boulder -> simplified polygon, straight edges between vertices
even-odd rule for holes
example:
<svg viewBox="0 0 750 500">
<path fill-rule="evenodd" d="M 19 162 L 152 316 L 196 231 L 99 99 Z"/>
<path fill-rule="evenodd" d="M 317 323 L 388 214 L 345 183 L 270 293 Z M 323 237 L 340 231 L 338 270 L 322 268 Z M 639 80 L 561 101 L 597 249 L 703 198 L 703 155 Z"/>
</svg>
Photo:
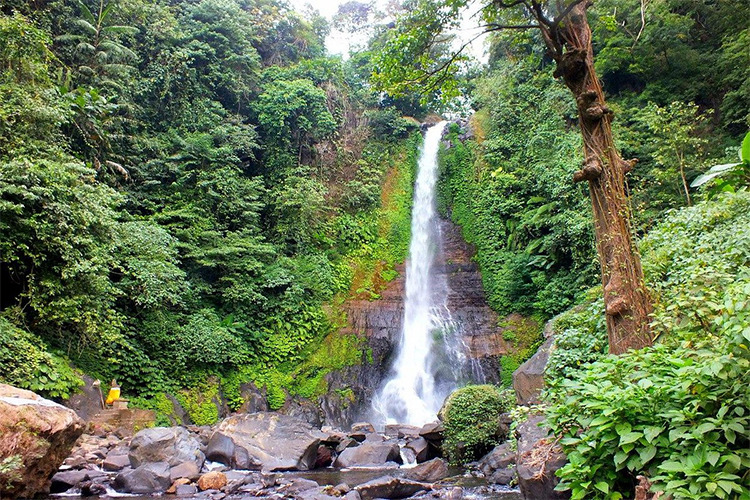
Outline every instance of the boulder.
<svg viewBox="0 0 750 500">
<path fill-rule="evenodd" d="M 170 467 L 168 462 L 154 462 L 143 464 L 134 469 L 124 471 L 118 474 L 114 481 L 113 486 L 116 491 L 125 493 L 144 494 L 160 493 L 165 491 L 171 486 L 172 482 L 170 476 Z"/>
<path fill-rule="evenodd" d="M 52 477 L 50 489 L 50 493 L 61 493 L 75 487 L 79 487 L 81 483 L 106 476 L 106 474 L 100 471 L 92 470 L 71 470 L 58 472 Z"/>
<path fill-rule="evenodd" d="M 513 480 L 516 474 L 516 470 L 515 466 L 510 466 L 509 468 L 496 470 L 492 475 L 488 477 L 488 482 L 492 484 L 509 485 Z"/>
<path fill-rule="evenodd" d="M 198 493 L 198 489 L 196 485 L 190 484 L 183 485 L 177 485 L 175 493 L 177 497 L 185 496 L 192 496 Z"/>
<path fill-rule="evenodd" d="M 115 453 L 115 451 L 108 453 L 102 463 L 103 470 L 108 471 L 118 471 L 130 465 L 130 460 L 127 451 L 117 450 Z"/>
<path fill-rule="evenodd" d="M 80 497 L 96 497 L 105 496 L 107 493 L 107 486 L 103 482 L 93 481 L 84 481 L 79 485 L 80 489 Z"/>
<path fill-rule="evenodd" d="M 219 490 L 224 487 L 227 483 L 227 478 L 225 474 L 221 472 L 217 471 L 212 471 L 203 475 L 198 479 L 197 483 L 198 487 L 201 491 L 212 490 Z"/>
<path fill-rule="evenodd" d="M 507 442 L 497 446 L 490 452 L 479 460 L 478 467 L 485 476 L 489 477 L 495 472 L 501 470 L 508 469 L 509 466 L 515 464 L 516 458 L 516 452 L 510 448 L 510 444 Z"/>
<path fill-rule="evenodd" d="M 530 500 L 553 500 L 570 498 L 570 492 L 561 492 L 553 490 L 559 481 L 554 473 L 567 463 L 567 459 L 559 446 L 549 434 L 549 428 L 538 426 L 544 420 L 544 416 L 532 416 L 527 421 L 520 424 L 516 430 L 518 441 L 518 447 L 516 457 L 516 469 L 519 488 L 524 498 Z"/>
<path fill-rule="evenodd" d="M 132 466 L 136 468 L 145 463 L 158 462 L 166 462 L 171 466 L 175 466 L 184 462 L 193 461 L 200 468 L 205 460 L 205 456 L 200 449 L 200 441 L 183 427 L 155 427 L 141 430 L 131 439 L 129 454 L 129 459 Z"/>
<path fill-rule="evenodd" d="M 539 348 L 535 354 L 514 371 L 512 377 L 513 385 L 518 403 L 524 405 L 539 404 L 539 396 L 544 386 L 544 374 L 547 364 L 554 337 L 550 336 Z"/>
<path fill-rule="evenodd" d="M 208 460 L 222 463 L 229 466 L 234 466 L 234 458 L 236 446 L 232 438 L 220 432 L 214 432 L 208 442 L 205 455 Z"/>
<path fill-rule="evenodd" d="M 359 442 L 364 441 L 369 434 L 373 434 L 376 432 L 374 427 L 371 423 L 363 422 L 354 423 L 351 427 L 351 430 L 349 434 L 349 437 Z"/>
<path fill-rule="evenodd" d="M 317 455 L 315 464 L 315 468 L 323 468 L 332 465 L 333 461 L 333 454 L 331 448 L 324 446 L 319 446 L 317 451 Z"/>
<path fill-rule="evenodd" d="M 84 423 L 73 410 L 43 398 L 33 392 L 20 389 L 0 383 L 0 434 L 3 444 L 0 451 L 0 462 L 9 458 L 10 470 L 0 474 L 0 498 L 9 499 L 20 497 L 31 497 L 49 490 L 51 477 L 69 454 L 75 442 L 84 430 Z"/>
<path fill-rule="evenodd" d="M 101 396 L 99 388 L 94 385 L 94 379 L 86 375 L 81 376 L 84 384 L 80 389 L 78 393 L 72 395 L 68 400 L 64 402 L 65 406 L 75 411 L 78 416 L 85 421 L 90 421 L 96 415 L 102 411 Z"/>
<path fill-rule="evenodd" d="M 415 467 L 407 470 L 404 476 L 407 479 L 415 481 L 431 483 L 446 478 L 449 474 L 448 467 L 445 461 L 439 458 L 437 458 L 415 466 Z"/>
<path fill-rule="evenodd" d="M 176 466 L 170 467 L 170 478 L 173 482 L 179 479 L 184 479 L 195 480 L 200 477 L 200 469 L 195 462 L 184 462 Z"/>
<path fill-rule="evenodd" d="M 430 457 L 430 450 L 428 441 L 424 437 L 420 437 L 411 440 L 407 443 L 406 448 L 413 450 L 417 463 L 421 463 L 427 461 Z"/>
<path fill-rule="evenodd" d="M 444 437 L 444 427 L 442 422 L 433 422 L 424 425 L 419 431 L 419 435 L 424 438 L 428 441 L 433 442 L 442 442 Z"/>
<path fill-rule="evenodd" d="M 427 484 L 400 478 L 389 476 L 384 476 L 360 485 L 354 489 L 360 494 L 362 499 L 373 499 L 377 498 L 394 499 L 407 498 L 421 491 L 431 490 L 431 486 Z"/>
<path fill-rule="evenodd" d="M 190 484 L 192 480 L 185 478 L 177 478 L 179 479 L 173 481 L 172 485 L 167 489 L 165 493 L 168 494 L 175 494 L 178 486 L 183 485 Z"/>
<path fill-rule="evenodd" d="M 337 467 L 370 466 L 384 465 L 387 462 L 394 462 L 401 463 L 400 450 L 398 444 L 394 442 L 384 442 L 380 443 L 370 442 L 364 442 L 359 446 L 345 449 L 337 458 L 333 465 Z"/>
<path fill-rule="evenodd" d="M 308 470 L 314 468 L 319 444 L 327 436 L 306 422 L 293 417 L 269 412 L 233 415 L 223 420 L 215 431 L 230 437 L 238 448 L 243 448 L 247 451 L 250 462 L 260 464 L 264 470 Z"/>
<path fill-rule="evenodd" d="M 389 424 L 385 426 L 385 436 L 392 438 L 397 438 L 401 439 L 409 437 L 418 437 L 421 429 L 420 427 L 408 425 L 400 424 Z"/>
</svg>

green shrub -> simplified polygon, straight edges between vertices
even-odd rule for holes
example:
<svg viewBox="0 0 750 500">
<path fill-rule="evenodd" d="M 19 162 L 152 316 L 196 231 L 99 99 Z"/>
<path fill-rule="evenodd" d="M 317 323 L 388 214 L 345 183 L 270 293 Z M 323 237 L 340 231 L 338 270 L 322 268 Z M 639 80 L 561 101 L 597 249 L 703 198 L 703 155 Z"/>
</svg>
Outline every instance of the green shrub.
<svg viewBox="0 0 750 500">
<path fill-rule="evenodd" d="M 64 357 L 48 352 L 43 343 L 30 333 L 14 326 L 4 318 L 0 317 L 0 381 L 18 387 L 36 392 L 45 397 L 66 399 L 84 383 L 71 368 Z"/>
<path fill-rule="evenodd" d="M 480 458 L 498 444 L 500 437 L 498 433 L 498 417 L 501 413 L 510 411 L 515 401 L 515 397 L 510 398 L 496 387 L 491 385 L 469 385 L 453 392 L 448 398 L 441 413 L 443 418 L 445 429 L 445 440 L 443 444 L 443 450 L 450 462 L 454 464 L 463 463 Z"/>
</svg>

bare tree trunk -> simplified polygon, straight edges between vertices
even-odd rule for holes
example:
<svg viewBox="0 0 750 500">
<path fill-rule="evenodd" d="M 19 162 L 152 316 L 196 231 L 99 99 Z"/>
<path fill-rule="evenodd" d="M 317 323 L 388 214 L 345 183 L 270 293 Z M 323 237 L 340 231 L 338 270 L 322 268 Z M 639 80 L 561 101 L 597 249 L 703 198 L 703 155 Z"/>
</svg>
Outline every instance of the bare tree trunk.
<svg viewBox="0 0 750 500">
<path fill-rule="evenodd" d="M 602 88 L 594 70 L 590 28 L 586 17 L 587 1 L 573 5 L 559 24 L 542 27 L 542 33 L 549 49 L 557 64 L 555 76 L 561 77 L 576 99 L 584 146 L 585 160 L 582 169 L 573 176 L 576 181 L 588 181 L 593 209 L 597 247 L 602 276 L 610 352 L 616 354 L 635 348 L 640 348 L 652 344 L 648 318 L 652 308 L 644 282 L 640 258 L 631 234 L 629 205 L 625 191 L 624 174 L 631 169 L 637 160 L 625 161 L 620 157 L 614 145 L 611 127 L 612 113 L 606 106 Z"/>
</svg>

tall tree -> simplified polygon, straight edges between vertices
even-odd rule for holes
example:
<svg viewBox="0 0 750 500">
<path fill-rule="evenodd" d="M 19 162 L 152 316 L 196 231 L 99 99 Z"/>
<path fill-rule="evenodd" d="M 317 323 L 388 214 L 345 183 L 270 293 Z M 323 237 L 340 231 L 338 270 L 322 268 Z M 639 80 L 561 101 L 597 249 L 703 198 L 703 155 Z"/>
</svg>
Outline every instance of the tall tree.
<svg viewBox="0 0 750 500">
<path fill-rule="evenodd" d="M 587 10 L 591 4 L 590 0 L 495 0 L 482 8 L 482 32 L 537 29 L 550 57 L 556 62 L 555 76 L 561 79 L 575 98 L 584 147 L 584 162 L 581 169 L 573 175 L 576 182 L 588 181 L 593 210 L 595 231 L 604 293 L 610 352 L 618 354 L 632 348 L 639 348 L 652 344 L 648 318 L 652 307 L 644 282 L 640 258 L 631 233 L 630 212 L 624 181 L 625 173 L 632 169 L 637 160 L 623 160 L 615 147 L 611 127 L 613 114 L 607 106 L 600 82 L 596 75 Z M 462 12 L 471 0 L 414 0 L 397 24 L 392 37 L 375 64 L 374 79 L 382 87 L 396 94 L 418 85 L 432 90 L 439 86 L 455 93 L 456 88 L 450 77 L 455 71 L 468 42 L 452 53 L 433 52 L 434 47 L 450 39 L 449 29 L 458 26 Z"/>
</svg>

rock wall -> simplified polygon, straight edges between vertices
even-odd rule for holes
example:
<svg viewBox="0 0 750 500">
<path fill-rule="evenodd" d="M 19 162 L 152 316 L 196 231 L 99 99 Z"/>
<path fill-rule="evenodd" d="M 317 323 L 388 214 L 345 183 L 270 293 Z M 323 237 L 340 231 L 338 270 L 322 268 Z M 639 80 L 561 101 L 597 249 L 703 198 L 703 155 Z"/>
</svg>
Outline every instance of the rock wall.
<svg viewBox="0 0 750 500">
<path fill-rule="evenodd" d="M 329 393 L 319 400 L 325 423 L 346 428 L 353 422 L 368 416 L 370 402 L 381 384 L 390 367 L 391 359 L 398 341 L 403 317 L 403 298 L 405 290 L 405 270 L 403 264 L 397 268 L 399 276 L 389 283 L 379 299 L 374 301 L 362 300 L 350 300 L 343 306 L 348 322 L 342 333 L 352 333 L 365 337 L 371 356 L 365 356 L 361 364 L 328 374 Z M 477 264 L 473 261 L 474 249 L 463 240 L 460 227 L 442 218 L 440 225 L 443 241 L 435 266 L 435 272 L 445 275 L 449 288 L 447 302 L 453 319 L 459 327 L 462 347 L 474 371 L 473 378 L 479 382 L 495 383 L 499 381 L 499 357 L 509 352 L 510 346 L 503 338 L 496 313 L 488 306 Z M 340 391 L 350 388 L 355 400 L 342 397 Z"/>
</svg>

